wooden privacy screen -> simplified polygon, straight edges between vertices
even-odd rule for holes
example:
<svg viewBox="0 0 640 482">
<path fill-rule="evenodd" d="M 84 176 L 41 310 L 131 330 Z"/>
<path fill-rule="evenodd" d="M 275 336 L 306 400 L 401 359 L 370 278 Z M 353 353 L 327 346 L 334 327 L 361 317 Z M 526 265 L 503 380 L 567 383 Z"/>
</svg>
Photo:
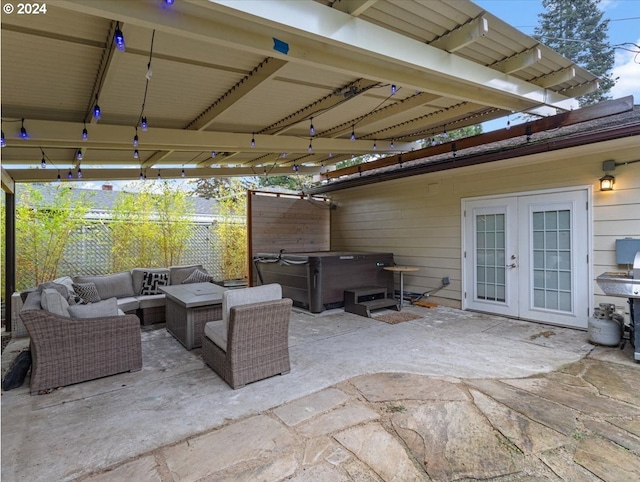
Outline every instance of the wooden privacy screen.
<svg viewBox="0 0 640 482">
<path fill-rule="evenodd" d="M 255 267 L 253 263 L 253 259 L 256 253 L 278 253 L 281 249 L 285 252 L 313 252 L 330 250 L 330 201 L 325 198 L 300 195 L 279 194 L 259 191 L 249 191 L 247 198 L 248 206 L 247 213 L 248 231 L 249 279 L 251 285 L 255 285 Z"/>
</svg>

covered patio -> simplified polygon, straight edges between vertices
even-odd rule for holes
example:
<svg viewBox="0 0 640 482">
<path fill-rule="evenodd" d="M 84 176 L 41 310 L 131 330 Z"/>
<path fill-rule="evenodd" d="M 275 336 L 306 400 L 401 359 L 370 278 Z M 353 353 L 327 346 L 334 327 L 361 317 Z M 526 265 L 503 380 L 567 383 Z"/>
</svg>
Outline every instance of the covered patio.
<svg viewBox="0 0 640 482">
<path fill-rule="evenodd" d="M 640 387 L 629 344 L 625 349 L 592 346 L 584 332 L 440 307 L 431 309 L 411 305 L 404 309 L 416 318 L 396 325 L 332 309 L 316 315 L 294 307 L 290 330 L 291 372 L 232 390 L 202 360 L 199 349 L 187 351 L 158 324 L 143 331 L 144 369 L 57 389 L 46 395 L 30 396 L 27 386 L 2 394 L 2 478 L 31 481 L 70 480 L 291 480 L 352 480 L 359 475 L 388 481 L 402 473 L 402 480 L 448 480 L 459 477 L 511 477 L 503 480 L 521 480 L 531 476 L 570 480 L 630 480 L 640 474 L 640 434 L 637 423 L 640 412 Z M 26 341 L 12 341 L 3 357 L 3 370 L 12 352 Z"/>
</svg>

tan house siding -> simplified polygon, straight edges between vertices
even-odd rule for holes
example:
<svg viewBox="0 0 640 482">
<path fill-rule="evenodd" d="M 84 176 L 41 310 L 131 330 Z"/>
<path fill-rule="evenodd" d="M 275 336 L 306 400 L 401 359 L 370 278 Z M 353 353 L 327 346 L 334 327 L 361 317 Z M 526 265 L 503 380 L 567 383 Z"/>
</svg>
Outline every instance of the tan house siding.
<svg viewBox="0 0 640 482">
<path fill-rule="evenodd" d="M 598 178 L 602 176 L 602 160 L 609 159 L 624 162 L 637 158 L 640 145 L 636 136 L 634 143 L 627 140 L 623 144 L 600 145 L 596 148 L 588 146 L 570 150 L 423 175 L 336 191 L 330 195 L 338 207 L 331 214 L 331 247 L 335 250 L 389 251 L 394 253 L 396 263 L 422 267 L 419 272 L 405 275 L 405 290 L 419 293 L 438 287 L 443 276 L 449 276 L 452 284 L 434 295 L 434 300 L 455 307 L 461 307 L 461 205 L 464 198 L 535 191 L 580 186 L 592 186 L 593 244 L 592 272 L 594 277 L 602 272 L 621 269 L 615 265 L 615 239 L 626 237 L 640 238 L 640 163 L 618 167 L 612 174 L 616 175 L 615 191 L 599 192 Z M 606 299 L 594 282 L 595 306 L 603 300 L 623 305 L 624 299 Z"/>
</svg>

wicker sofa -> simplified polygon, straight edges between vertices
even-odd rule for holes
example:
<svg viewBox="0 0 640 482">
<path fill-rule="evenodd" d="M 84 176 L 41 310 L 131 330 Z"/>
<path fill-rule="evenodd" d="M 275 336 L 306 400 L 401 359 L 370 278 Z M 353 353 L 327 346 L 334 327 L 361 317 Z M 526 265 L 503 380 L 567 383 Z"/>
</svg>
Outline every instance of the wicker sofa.
<svg viewBox="0 0 640 482">
<path fill-rule="evenodd" d="M 92 318 L 69 318 L 51 313 L 45 310 L 27 309 L 21 311 L 20 315 L 31 337 L 30 346 L 32 363 L 30 385 L 30 394 L 34 395 L 52 389 L 128 371 L 139 371 L 142 367 L 142 355 L 140 321 L 136 315 L 111 316 Z"/>
<path fill-rule="evenodd" d="M 30 309 L 38 309 L 43 289 L 54 288 L 63 293 L 68 301 L 71 294 L 75 294 L 73 284 L 85 285 L 89 283 L 94 283 L 98 297 L 101 301 L 116 297 L 118 308 L 127 314 L 135 314 L 143 325 L 165 322 L 165 295 L 158 292 L 158 288 L 144 291 L 146 278 L 150 276 L 166 277 L 166 284 L 181 284 L 186 281 L 197 271 L 207 273 L 201 264 L 173 266 L 167 268 L 135 268 L 129 271 L 103 275 L 80 275 L 72 277 L 65 276 L 43 284 L 35 288 L 21 292 L 15 299 L 16 316 L 12 316 L 13 330 L 11 335 L 17 338 L 28 335 L 18 314 L 26 304 L 28 296 Z"/>
</svg>

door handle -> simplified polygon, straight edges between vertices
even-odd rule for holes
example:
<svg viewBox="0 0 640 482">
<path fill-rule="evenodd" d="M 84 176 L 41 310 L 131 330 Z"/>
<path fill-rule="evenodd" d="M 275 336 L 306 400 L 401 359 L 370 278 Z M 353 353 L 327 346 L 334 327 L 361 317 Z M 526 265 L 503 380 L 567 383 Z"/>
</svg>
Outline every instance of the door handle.
<svg viewBox="0 0 640 482">
<path fill-rule="evenodd" d="M 513 263 L 509 265 L 506 265 L 507 268 L 515 268 L 517 267 L 516 263 Z"/>
</svg>

